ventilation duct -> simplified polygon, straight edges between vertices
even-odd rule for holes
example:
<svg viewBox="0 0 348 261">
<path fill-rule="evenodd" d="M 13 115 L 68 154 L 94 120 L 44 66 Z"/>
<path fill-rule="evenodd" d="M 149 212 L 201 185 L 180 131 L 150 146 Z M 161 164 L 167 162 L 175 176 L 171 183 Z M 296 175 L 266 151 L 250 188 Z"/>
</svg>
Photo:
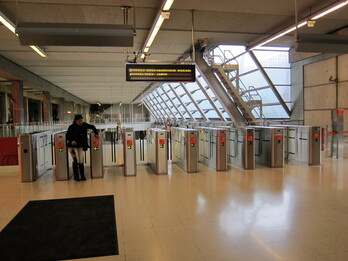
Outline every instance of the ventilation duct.
<svg viewBox="0 0 348 261">
<path fill-rule="evenodd" d="M 327 53 L 348 53 L 348 35 L 321 34 L 299 34 L 298 39 L 295 43 L 295 50 L 298 52 L 306 52 Z"/>
<path fill-rule="evenodd" d="M 23 45 L 56 46 L 101 46 L 124 47 L 133 47 L 133 27 L 129 25 L 93 24 L 71 24 L 65 23 L 61 24 L 53 23 L 20 23 L 17 28 L 16 32 L 19 36 L 20 43 Z"/>
</svg>

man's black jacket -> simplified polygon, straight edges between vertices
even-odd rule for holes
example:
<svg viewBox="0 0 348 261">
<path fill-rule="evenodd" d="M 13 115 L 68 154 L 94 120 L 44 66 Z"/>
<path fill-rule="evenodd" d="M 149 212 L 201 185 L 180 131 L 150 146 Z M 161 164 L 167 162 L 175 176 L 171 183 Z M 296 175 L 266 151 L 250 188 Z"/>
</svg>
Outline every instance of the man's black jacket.
<svg viewBox="0 0 348 261">
<path fill-rule="evenodd" d="M 88 129 L 92 129 L 95 134 L 98 134 L 98 131 L 95 126 L 87 123 L 83 122 L 81 126 L 80 126 L 74 122 L 73 124 L 69 126 L 66 136 L 68 147 L 72 147 L 83 148 L 85 151 L 89 147 L 88 142 L 87 135 L 87 131 Z M 72 146 L 71 142 L 74 141 L 78 144 Z"/>
</svg>

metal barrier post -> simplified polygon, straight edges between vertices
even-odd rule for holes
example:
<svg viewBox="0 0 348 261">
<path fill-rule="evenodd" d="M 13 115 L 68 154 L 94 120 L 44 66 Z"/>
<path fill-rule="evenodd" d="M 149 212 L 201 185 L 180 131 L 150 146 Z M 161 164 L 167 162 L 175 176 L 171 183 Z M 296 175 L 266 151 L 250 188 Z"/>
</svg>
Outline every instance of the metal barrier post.
<svg viewBox="0 0 348 261">
<path fill-rule="evenodd" d="M 104 176 L 103 155 L 103 133 L 99 131 L 99 137 L 97 138 L 93 132 L 90 135 L 90 141 L 91 145 L 90 154 L 90 166 L 91 178 L 103 178 Z"/>
<path fill-rule="evenodd" d="M 136 166 L 136 152 L 135 135 L 134 131 L 124 131 L 123 134 L 123 139 L 124 143 L 123 143 L 124 163 L 124 176 L 136 176 L 137 169 Z"/>
<path fill-rule="evenodd" d="M 68 180 L 72 177 L 73 173 L 69 171 L 70 165 L 69 167 L 69 162 L 68 149 L 66 141 L 66 132 L 61 132 L 63 133 L 56 133 L 54 136 L 54 143 L 55 161 L 56 165 L 55 170 L 56 180 L 61 181 Z"/>
<path fill-rule="evenodd" d="M 35 176 L 34 172 L 35 172 L 33 161 L 33 149 L 31 135 L 29 134 L 22 134 L 18 136 L 18 155 L 20 170 L 21 182 L 30 182 L 35 180 L 34 176 Z"/>
</svg>

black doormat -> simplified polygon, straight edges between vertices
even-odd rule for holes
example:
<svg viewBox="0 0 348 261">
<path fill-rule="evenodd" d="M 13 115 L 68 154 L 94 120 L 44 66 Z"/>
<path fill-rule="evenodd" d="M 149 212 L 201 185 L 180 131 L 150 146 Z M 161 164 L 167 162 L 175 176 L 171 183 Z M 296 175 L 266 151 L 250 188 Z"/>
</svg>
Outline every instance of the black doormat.
<svg viewBox="0 0 348 261">
<path fill-rule="evenodd" d="M 17 260 L 23 261 L 26 260 L 59 260 L 114 255 L 118 255 L 118 249 L 114 201 L 114 196 L 100 196 L 96 197 L 91 197 L 51 200 L 30 201 L 0 233 L 0 260 L 8 261 Z"/>
</svg>

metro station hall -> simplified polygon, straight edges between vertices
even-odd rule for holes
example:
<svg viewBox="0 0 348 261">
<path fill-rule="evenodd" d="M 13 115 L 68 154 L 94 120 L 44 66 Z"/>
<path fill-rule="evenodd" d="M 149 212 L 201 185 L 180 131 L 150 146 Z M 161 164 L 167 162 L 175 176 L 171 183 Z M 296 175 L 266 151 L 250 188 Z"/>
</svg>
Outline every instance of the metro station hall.
<svg viewBox="0 0 348 261">
<path fill-rule="evenodd" d="M 348 0 L 216 0 L 0 0 L 0 261 L 37 261 L 56 260 L 111 261 L 348 261 Z"/>
</svg>

